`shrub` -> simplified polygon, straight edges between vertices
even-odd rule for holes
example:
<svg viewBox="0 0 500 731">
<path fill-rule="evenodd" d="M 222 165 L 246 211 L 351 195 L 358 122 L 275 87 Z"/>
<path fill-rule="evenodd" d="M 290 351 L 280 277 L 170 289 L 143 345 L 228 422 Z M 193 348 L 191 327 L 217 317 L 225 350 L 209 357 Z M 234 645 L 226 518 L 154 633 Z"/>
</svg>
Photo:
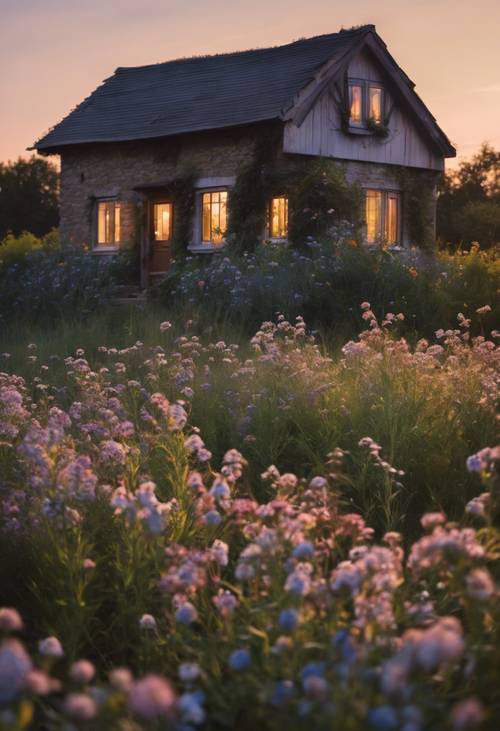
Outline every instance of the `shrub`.
<svg viewBox="0 0 500 731">
<path fill-rule="evenodd" d="M 483 316 L 483 326 L 487 328 L 500 318 L 500 267 L 495 252 L 483 253 L 474 248 L 470 253 L 452 256 L 443 252 L 435 258 L 423 258 L 417 250 L 402 258 L 389 251 L 356 245 L 351 227 L 344 223 L 321 240 L 308 239 L 304 251 L 288 244 L 268 242 L 256 248 L 253 253 L 240 254 L 230 246 L 210 257 L 196 256 L 177 260 L 165 282 L 157 289 L 157 295 L 170 307 L 189 307 L 198 318 L 211 323 L 223 320 L 244 323 L 248 331 L 280 311 L 291 319 L 301 313 L 313 327 L 322 327 L 328 331 L 355 332 L 359 324 L 359 303 L 368 299 L 381 314 L 396 309 L 406 315 L 406 327 L 416 334 L 430 335 L 440 327 L 455 327 L 458 312 L 471 313 L 485 305 L 491 306 L 491 312 Z"/>
<path fill-rule="evenodd" d="M 5 240 L 6 251 L 0 271 L 0 316 L 5 323 L 12 318 L 27 317 L 33 321 L 73 313 L 83 315 L 94 309 L 109 293 L 112 282 L 108 264 L 97 257 L 88 256 L 85 251 L 74 247 L 60 247 L 55 233 L 47 236 L 40 240 L 27 233 L 16 239 L 9 237 Z"/>
</svg>

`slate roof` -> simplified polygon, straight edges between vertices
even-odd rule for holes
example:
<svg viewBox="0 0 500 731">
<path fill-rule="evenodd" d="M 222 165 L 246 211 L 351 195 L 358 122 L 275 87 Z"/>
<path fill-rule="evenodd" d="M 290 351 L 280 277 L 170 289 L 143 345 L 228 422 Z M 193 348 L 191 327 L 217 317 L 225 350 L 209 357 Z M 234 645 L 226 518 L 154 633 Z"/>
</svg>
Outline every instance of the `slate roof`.
<svg viewBox="0 0 500 731">
<path fill-rule="evenodd" d="M 107 142 L 155 138 L 190 132 L 236 126 L 280 118 L 283 109 L 291 105 L 294 97 L 314 76 L 315 72 L 335 54 L 341 56 L 374 27 L 370 25 L 298 41 L 282 46 L 202 57 L 196 57 L 137 67 L 120 67 L 64 119 L 33 146 L 40 151 L 56 150 L 67 145 L 95 142 Z"/>
</svg>

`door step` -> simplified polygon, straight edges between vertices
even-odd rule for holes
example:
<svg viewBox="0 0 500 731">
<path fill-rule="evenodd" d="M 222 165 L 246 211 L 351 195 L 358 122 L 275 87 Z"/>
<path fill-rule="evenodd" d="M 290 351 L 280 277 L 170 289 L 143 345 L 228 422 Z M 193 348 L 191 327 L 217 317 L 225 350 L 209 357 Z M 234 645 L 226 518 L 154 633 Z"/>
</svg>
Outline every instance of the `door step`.
<svg viewBox="0 0 500 731">
<path fill-rule="evenodd" d="M 117 285 L 114 289 L 111 299 L 111 304 L 116 305 L 144 305 L 147 301 L 146 292 L 139 287 L 134 285 Z"/>
</svg>

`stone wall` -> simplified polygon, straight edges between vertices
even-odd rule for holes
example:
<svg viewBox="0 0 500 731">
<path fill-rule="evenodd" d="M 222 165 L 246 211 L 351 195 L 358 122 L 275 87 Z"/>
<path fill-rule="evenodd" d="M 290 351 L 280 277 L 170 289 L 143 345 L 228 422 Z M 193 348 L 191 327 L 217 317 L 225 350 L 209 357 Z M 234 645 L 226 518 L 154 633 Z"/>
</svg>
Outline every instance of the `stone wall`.
<svg viewBox="0 0 500 731">
<path fill-rule="evenodd" d="M 409 218 L 408 202 L 405 198 L 404 184 L 400 175 L 400 170 L 399 166 L 350 161 L 340 163 L 344 169 L 347 181 L 351 183 L 356 183 L 362 187 L 390 191 L 398 191 L 402 193 L 402 244 L 407 247 L 414 246 L 419 246 L 421 242 L 412 240 Z M 430 204 L 426 214 L 430 229 L 435 232 L 437 196 L 437 183 L 441 174 L 434 171 L 411 168 L 408 173 L 422 189 L 422 196 L 430 190 Z"/>
<path fill-rule="evenodd" d="M 92 248 L 95 243 L 95 202 L 96 198 L 115 197 L 121 201 L 121 215 L 122 247 L 130 247 L 138 242 L 143 210 L 144 195 L 136 188 L 171 181 L 191 168 L 200 178 L 237 176 L 243 165 L 252 159 L 256 141 L 264 135 L 276 134 L 276 125 L 262 124 L 237 129 L 205 132 L 161 140 L 148 140 L 131 143 L 120 143 L 79 146 L 65 150 L 61 156 L 61 205 L 60 228 L 62 241 Z M 397 166 L 362 162 L 340 161 L 349 182 L 356 182 L 362 187 L 390 190 L 402 190 Z M 422 185 L 434 190 L 437 180 L 436 172 L 412 169 L 411 174 L 422 180 Z M 285 158 L 292 166 L 311 157 L 281 153 L 278 159 L 286 166 Z M 405 204 L 403 199 L 403 244 L 408 245 L 418 244 L 409 237 Z M 435 222 L 435 197 L 429 213 L 431 227 Z"/>
<path fill-rule="evenodd" d="M 65 150 L 61 156 L 61 173 L 60 228 L 62 241 L 90 247 L 94 246 L 95 228 L 95 198 L 115 197 L 121 201 L 121 214 L 122 246 L 130 246 L 137 240 L 140 206 L 143 196 L 135 188 L 174 179 L 190 168 L 200 177 L 223 176 L 236 176 L 243 165 L 252 157 L 256 139 L 261 135 L 270 132 L 269 125 L 257 125 L 252 127 L 229 130 L 205 132 L 162 140 L 94 145 L 83 145 Z"/>
</svg>

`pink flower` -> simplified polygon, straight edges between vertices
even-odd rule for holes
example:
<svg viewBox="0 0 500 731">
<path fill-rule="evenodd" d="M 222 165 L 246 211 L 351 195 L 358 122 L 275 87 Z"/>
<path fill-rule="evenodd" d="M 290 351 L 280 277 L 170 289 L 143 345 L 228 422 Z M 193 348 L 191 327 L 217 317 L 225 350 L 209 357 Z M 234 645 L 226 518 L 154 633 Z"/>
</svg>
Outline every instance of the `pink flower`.
<svg viewBox="0 0 500 731">
<path fill-rule="evenodd" d="M 460 702 L 454 705 L 450 715 L 453 731 L 462 731 L 479 725 L 485 716 L 484 709 L 481 703 L 478 699 L 471 697 Z"/>
<path fill-rule="evenodd" d="M 82 659 L 72 664 L 69 673 L 70 676 L 73 681 L 80 684 L 87 684 L 92 680 L 95 674 L 95 669 L 93 664 L 89 660 Z"/>
<path fill-rule="evenodd" d="M 52 636 L 40 641 L 38 645 L 39 650 L 40 654 L 46 657 L 60 658 L 64 656 L 64 651 L 61 644 L 57 638 L 53 636 Z"/>
<path fill-rule="evenodd" d="M 85 721 L 93 719 L 97 713 L 97 706 L 93 698 L 83 693 L 71 693 L 66 698 L 64 704 L 64 708 L 67 714 L 77 720 Z"/>
<path fill-rule="evenodd" d="M 132 711 L 143 718 L 150 719 L 162 716 L 168 717 L 172 716 L 175 708 L 176 698 L 174 691 L 169 681 L 159 675 L 149 674 L 144 677 L 133 685 L 128 697 L 129 705 Z"/>
<path fill-rule="evenodd" d="M 133 685 L 133 678 L 132 674 L 128 668 L 116 668 L 110 672 L 109 677 L 111 685 L 117 690 L 126 693 L 130 691 Z"/>
<path fill-rule="evenodd" d="M 8 632 L 18 631 L 23 629 L 23 622 L 19 613 L 16 609 L 3 607 L 4 608 L 0 608 L 0 630 Z"/>
<path fill-rule="evenodd" d="M 470 597 L 475 600 L 484 601 L 490 598 L 495 591 L 495 585 L 489 572 L 486 569 L 478 568 L 473 570 L 467 575 L 466 580 L 467 592 Z"/>
</svg>

